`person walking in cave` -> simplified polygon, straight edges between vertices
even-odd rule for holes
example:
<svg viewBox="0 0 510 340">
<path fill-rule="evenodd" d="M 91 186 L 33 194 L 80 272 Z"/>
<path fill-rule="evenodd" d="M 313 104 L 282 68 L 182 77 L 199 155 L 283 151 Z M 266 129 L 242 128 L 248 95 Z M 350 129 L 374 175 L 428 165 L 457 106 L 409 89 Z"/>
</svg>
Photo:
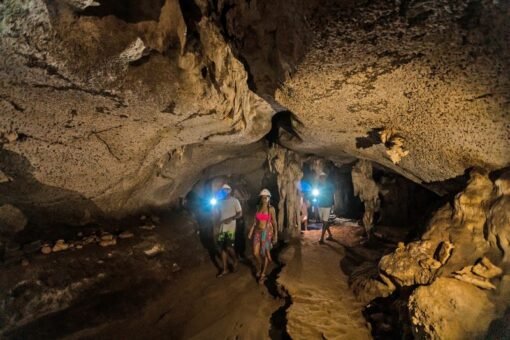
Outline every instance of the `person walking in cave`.
<svg viewBox="0 0 510 340">
<path fill-rule="evenodd" d="M 239 200 L 231 195 L 232 189 L 227 183 L 222 186 L 222 199 L 218 203 L 217 215 L 219 227 L 219 232 L 217 238 L 217 243 L 221 256 L 223 266 L 222 270 L 216 277 L 221 277 L 228 274 L 228 262 L 229 254 L 232 259 L 232 270 L 234 273 L 237 269 L 238 261 L 234 248 L 235 242 L 236 220 L 242 216 L 242 209 Z"/>
<path fill-rule="evenodd" d="M 274 207 L 270 203 L 270 199 L 271 195 L 269 190 L 263 189 L 260 193 L 260 202 L 257 208 L 253 225 L 251 226 L 248 237 L 253 243 L 253 254 L 255 258 L 257 271 L 256 276 L 259 283 L 263 283 L 266 277 L 267 264 L 272 261 L 270 252 L 272 248 L 272 244 L 277 242 L 277 227 L 276 216 Z"/>
<path fill-rule="evenodd" d="M 305 228 L 303 229 L 308 232 L 308 203 L 303 192 L 300 191 L 300 210 L 301 226 Z"/>
<path fill-rule="evenodd" d="M 329 218 L 334 201 L 334 189 L 331 183 L 326 180 L 327 175 L 323 171 L 319 176 L 318 191 L 317 204 L 319 208 L 319 217 L 322 223 L 322 230 L 321 237 L 319 243 L 324 245 L 324 236 L 327 231 L 329 236 L 325 240 L 333 240 L 332 234 L 330 229 L 330 225 Z"/>
</svg>

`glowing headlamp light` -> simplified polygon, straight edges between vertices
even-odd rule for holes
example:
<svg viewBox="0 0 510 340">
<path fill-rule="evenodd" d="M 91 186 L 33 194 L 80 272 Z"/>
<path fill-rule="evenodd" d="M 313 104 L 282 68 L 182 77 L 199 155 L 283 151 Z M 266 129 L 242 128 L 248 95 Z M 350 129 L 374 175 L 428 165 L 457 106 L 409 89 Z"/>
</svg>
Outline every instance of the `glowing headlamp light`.
<svg viewBox="0 0 510 340">
<path fill-rule="evenodd" d="M 210 200 L 210 204 L 213 206 L 214 206 L 218 203 L 217 202 L 216 198 L 213 198 Z"/>
<path fill-rule="evenodd" d="M 319 196 L 319 190 L 316 188 L 315 187 L 312 191 L 312 195 L 315 197 Z"/>
</svg>

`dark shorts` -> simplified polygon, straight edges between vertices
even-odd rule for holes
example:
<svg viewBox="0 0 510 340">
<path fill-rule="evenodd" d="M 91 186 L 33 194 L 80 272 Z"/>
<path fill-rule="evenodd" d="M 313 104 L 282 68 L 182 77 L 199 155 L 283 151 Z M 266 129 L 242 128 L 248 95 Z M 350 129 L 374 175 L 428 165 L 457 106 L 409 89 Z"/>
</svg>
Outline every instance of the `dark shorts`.
<svg viewBox="0 0 510 340">
<path fill-rule="evenodd" d="M 222 232 L 218 235 L 216 243 L 219 250 L 224 250 L 227 248 L 234 248 L 235 240 L 235 233 L 231 232 Z"/>
</svg>

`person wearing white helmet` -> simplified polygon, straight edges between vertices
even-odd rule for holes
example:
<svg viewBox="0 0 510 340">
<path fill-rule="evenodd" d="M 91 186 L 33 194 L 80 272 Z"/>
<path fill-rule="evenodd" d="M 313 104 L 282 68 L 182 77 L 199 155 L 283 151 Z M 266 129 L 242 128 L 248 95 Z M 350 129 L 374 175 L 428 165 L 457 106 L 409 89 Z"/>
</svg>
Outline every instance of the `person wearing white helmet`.
<svg viewBox="0 0 510 340">
<path fill-rule="evenodd" d="M 321 172 L 319 176 L 319 183 L 318 188 L 319 194 L 317 198 L 317 202 L 319 209 L 319 213 L 320 219 L 322 223 L 322 230 L 321 237 L 319 243 L 324 245 L 324 236 L 327 231 L 329 235 L 325 240 L 333 240 L 332 234 L 330 228 L 329 218 L 332 206 L 334 205 L 334 189 L 332 185 L 326 181 L 327 173 Z"/>
<path fill-rule="evenodd" d="M 217 239 L 217 244 L 221 255 L 223 267 L 222 271 L 216 276 L 221 277 L 228 273 L 228 260 L 229 254 L 233 261 L 232 268 L 235 273 L 238 264 L 238 260 L 234 249 L 236 225 L 236 220 L 242 216 L 242 209 L 239 200 L 231 196 L 232 189 L 228 184 L 224 184 L 221 189 L 222 193 L 222 200 L 218 202 L 218 208 L 217 215 L 218 213 L 219 232 Z"/>
<path fill-rule="evenodd" d="M 270 252 L 272 247 L 272 242 L 276 243 L 277 237 L 277 226 L 275 210 L 273 206 L 271 206 L 270 201 L 271 194 L 269 190 L 264 189 L 259 193 L 260 201 L 255 216 L 254 222 L 249 232 L 248 238 L 253 240 L 253 254 L 256 260 L 257 278 L 259 283 L 263 283 L 266 277 L 266 270 L 269 262 L 272 261 Z"/>
</svg>

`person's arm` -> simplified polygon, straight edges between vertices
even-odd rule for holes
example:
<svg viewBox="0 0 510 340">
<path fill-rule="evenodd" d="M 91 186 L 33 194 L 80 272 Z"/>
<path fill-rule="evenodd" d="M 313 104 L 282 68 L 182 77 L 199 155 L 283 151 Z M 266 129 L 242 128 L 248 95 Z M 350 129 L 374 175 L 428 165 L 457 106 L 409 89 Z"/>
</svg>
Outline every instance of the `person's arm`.
<svg viewBox="0 0 510 340">
<path fill-rule="evenodd" d="M 272 223 L 271 223 L 272 225 L 273 243 L 276 243 L 278 239 L 278 226 L 277 226 L 275 210 L 272 206 L 270 210 L 270 211 Z"/>
<path fill-rule="evenodd" d="M 236 199 L 235 204 L 236 215 L 232 218 L 235 219 L 237 219 L 241 217 L 242 217 L 242 208 L 240 203 L 239 200 Z"/>
<path fill-rule="evenodd" d="M 256 219 L 254 219 L 254 221 L 252 225 L 248 234 L 248 239 L 251 239 L 254 231 L 254 229 L 256 225 Z"/>
</svg>

